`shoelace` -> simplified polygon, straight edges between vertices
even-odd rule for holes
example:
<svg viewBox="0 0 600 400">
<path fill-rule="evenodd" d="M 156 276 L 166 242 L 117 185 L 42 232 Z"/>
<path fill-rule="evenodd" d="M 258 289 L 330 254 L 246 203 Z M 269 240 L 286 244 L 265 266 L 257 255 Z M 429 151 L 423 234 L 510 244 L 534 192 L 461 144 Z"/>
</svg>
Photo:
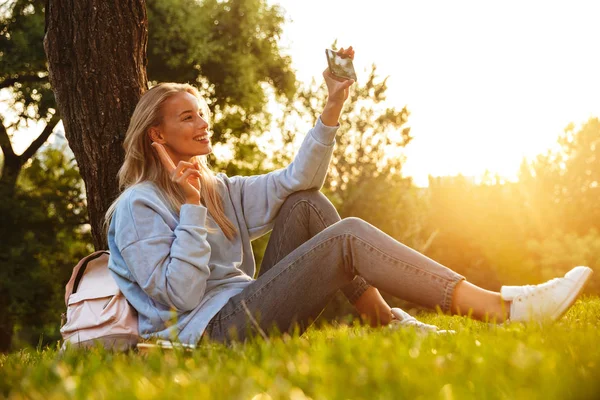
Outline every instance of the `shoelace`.
<svg viewBox="0 0 600 400">
<path fill-rule="evenodd" d="M 522 290 L 523 290 L 522 295 L 524 297 L 528 297 L 533 295 L 540 290 L 546 291 L 552 287 L 557 286 L 555 285 L 565 278 L 555 278 L 551 280 L 541 284 L 535 285 L 527 285 L 521 286 Z"/>
</svg>

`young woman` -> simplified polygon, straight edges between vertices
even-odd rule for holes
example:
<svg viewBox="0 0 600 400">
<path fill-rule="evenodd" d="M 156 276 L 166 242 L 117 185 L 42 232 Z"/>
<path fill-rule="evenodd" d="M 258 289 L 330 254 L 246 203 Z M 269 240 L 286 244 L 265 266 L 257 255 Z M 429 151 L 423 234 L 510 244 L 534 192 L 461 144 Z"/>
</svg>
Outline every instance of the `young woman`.
<svg viewBox="0 0 600 400">
<path fill-rule="evenodd" d="M 307 134 L 293 162 L 285 168 L 263 175 L 245 177 L 214 174 L 207 165 L 206 156 L 212 151 L 207 110 L 196 89 L 186 84 L 164 83 L 151 88 L 141 98 L 133 114 L 124 144 L 126 154 L 119 178 L 123 192 L 107 212 L 108 241 L 111 254 L 109 266 L 120 288 L 139 315 L 140 334 L 145 338 L 177 339 L 185 343 L 196 343 L 204 334 L 217 341 L 242 340 L 259 327 L 266 332 L 275 325 L 280 331 L 289 331 L 296 323 L 302 331 L 314 320 L 337 291 L 342 290 L 350 302 L 375 324 L 387 325 L 391 322 L 435 330 L 433 326 L 422 324 L 399 309 L 390 309 L 376 288 L 418 304 L 452 313 L 469 313 L 473 318 L 520 321 L 557 319 L 572 305 L 592 272 L 588 267 L 576 267 L 564 276 L 536 286 L 504 286 L 500 293 L 485 290 L 466 281 L 464 277 L 400 243 L 365 221 L 355 218 L 340 219 L 334 207 L 319 191 L 324 182 L 332 153 L 340 115 L 353 81 L 337 81 L 327 69 L 323 74 L 328 90 L 328 102 L 317 123 Z M 272 231 L 258 278 L 254 279 L 255 265 L 250 241 Z M 351 47 L 339 53 L 353 58 L 354 52 Z"/>
</svg>

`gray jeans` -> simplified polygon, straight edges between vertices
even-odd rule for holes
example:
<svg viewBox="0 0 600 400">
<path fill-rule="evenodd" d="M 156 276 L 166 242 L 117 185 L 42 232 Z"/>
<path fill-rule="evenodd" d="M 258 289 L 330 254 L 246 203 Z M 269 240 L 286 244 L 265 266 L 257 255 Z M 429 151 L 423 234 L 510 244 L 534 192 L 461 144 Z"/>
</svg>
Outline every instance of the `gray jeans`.
<svg viewBox="0 0 600 400">
<path fill-rule="evenodd" d="M 444 312 L 450 311 L 453 289 L 464 277 L 397 241 L 372 225 L 358 218 L 341 219 L 331 202 L 318 190 L 296 192 L 286 199 L 277 217 L 257 279 L 247 286 L 242 292 L 231 298 L 210 322 L 204 334 L 213 340 L 227 342 L 233 339 L 243 340 L 257 332 L 247 313 L 252 314 L 262 330 L 268 332 L 274 327 L 280 332 L 291 332 L 297 326 L 302 333 L 318 316 L 338 290 L 342 290 L 350 302 L 354 303 L 370 285 L 398 297 L 429 308 L 441 307 Z"/>
</svg>

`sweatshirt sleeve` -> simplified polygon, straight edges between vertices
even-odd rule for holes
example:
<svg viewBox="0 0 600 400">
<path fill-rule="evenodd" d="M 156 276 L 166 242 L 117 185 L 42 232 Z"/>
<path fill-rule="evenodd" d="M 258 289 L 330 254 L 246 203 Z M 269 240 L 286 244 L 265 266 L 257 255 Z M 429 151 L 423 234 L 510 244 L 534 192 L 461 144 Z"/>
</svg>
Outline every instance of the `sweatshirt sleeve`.
<svg viewBox="0 0 600 400">
<path fill-rule="evenodd" d="M 285 168 L 261 175 L 247 176 L 237 176 L 230 178 L 237 193 L 241 197 L 242 210 L 251 240 L 261 236 L 271 230 L 273 222 L 286 198 L 296 191 L 312 189 L 321 189 L 324 183 L 335 143 L 335 135 L 340 125 L 333 127 L 325 126 L 319 117 L 315 126 L 309 131 L 293 161 Z"/>
<path fill-rule="evenodd" d="M 158 212 L 156 203 L 134 196 L 127 203 L 127 208 L 121 210 L 119 221 L 122 228 L 117 230 L 115 241 L 123 258 L 135 280 L 146 294 L 156 301 L 174 308 L 179 311 L 187 311 L 196 307 L 203 298 L 210 272 L 208 265 L 211 253 L 210 245 L 207 240 L 207 231 L 205 227 L 207 211 L 206 207 L 187 204 L 181 206 L 178 225 L 173 218 L 171 225 L 166 222 L 164 212 Z"/>
</svg>

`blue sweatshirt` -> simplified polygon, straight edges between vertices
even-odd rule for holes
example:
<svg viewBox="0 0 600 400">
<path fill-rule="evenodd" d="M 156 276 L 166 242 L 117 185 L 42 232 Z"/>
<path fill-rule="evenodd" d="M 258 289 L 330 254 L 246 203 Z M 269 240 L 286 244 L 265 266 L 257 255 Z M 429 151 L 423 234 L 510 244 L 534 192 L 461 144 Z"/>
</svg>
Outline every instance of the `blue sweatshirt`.
<svg viewBox="0 0 600 400">
<path fill-rule="evenodd" d="M 292 163 L 285 168 L 264 175 L 228 177 L 224 174 L 216 174 L 217 189 L 222 198 L 225 214 L 239 232 L 232 241 L 228 240 L 203 205 L 183 204 L 178 216 L 163 198 L 158 188 L 150 181 L 135 185 L 127 189 L 120 198 L 111 221 L 108 236 L 110 255 L 109 268 L 119 287 L 133 307 L 138 311 L 139 331 L 143 338 L 177 339 L 184 343 L 196 343 L 210 321 L 231 297 L 239 293 L 253 281 L 256 267 L 250 242 L 272 230 L 274 222 L 282 204 L 289 195 L 299 190 L 319 189 L 323 186 L 335 142 L 336 127 L 325 126 L 319 118 L 317 124 L 309 131 Z"/>
</svg>

